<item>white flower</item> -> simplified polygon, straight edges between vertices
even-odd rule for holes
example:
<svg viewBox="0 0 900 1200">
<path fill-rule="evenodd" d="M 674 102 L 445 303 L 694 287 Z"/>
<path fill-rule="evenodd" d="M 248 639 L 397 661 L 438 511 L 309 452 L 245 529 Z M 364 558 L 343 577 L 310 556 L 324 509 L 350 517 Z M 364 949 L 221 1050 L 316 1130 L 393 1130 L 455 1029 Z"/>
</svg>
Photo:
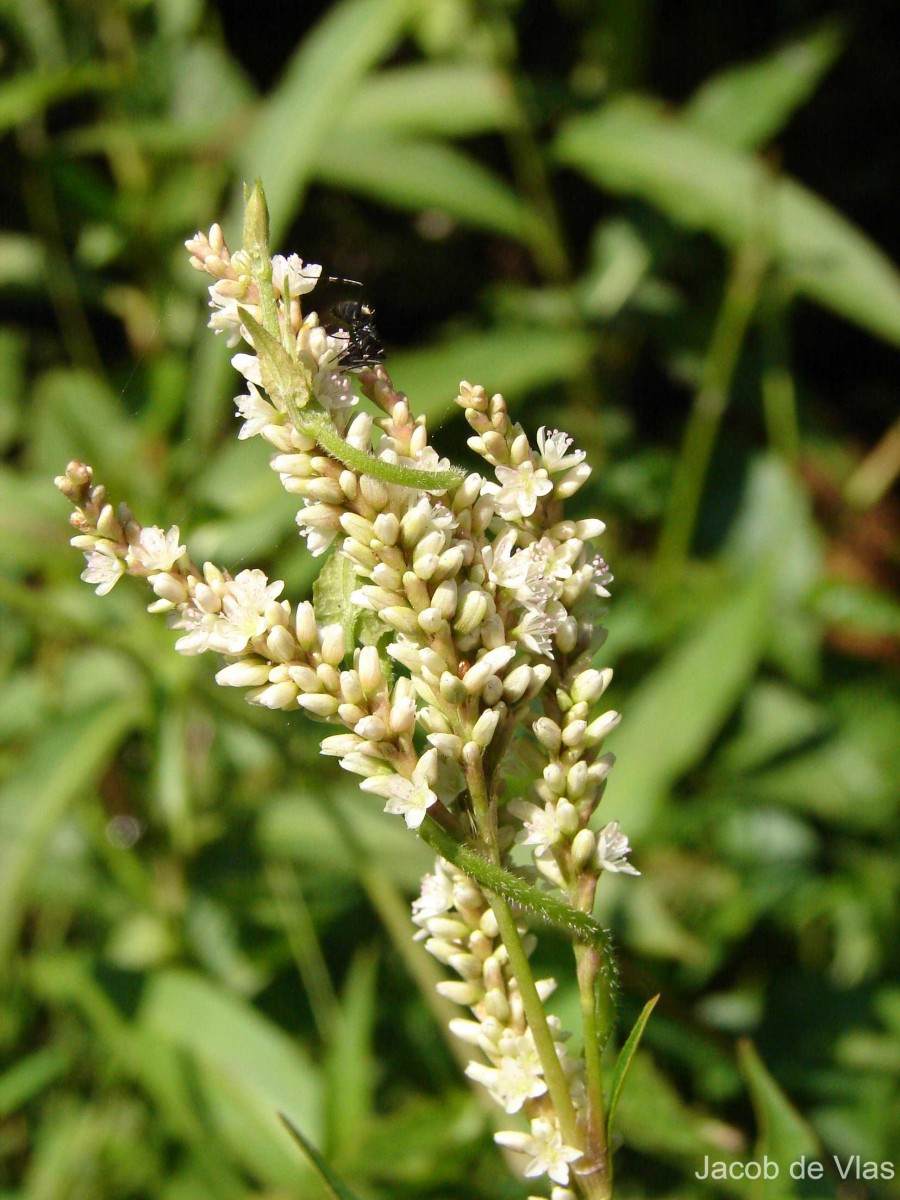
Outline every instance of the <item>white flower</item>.
<svg viewBox="0 0 900 1200">
<path fill-rule="evenodd" d="M 579 464 L 586 458 L 585 451 L 577 450 L 567 454 L 569 448 L 572 444 L 572 438 L 565 433 L 557 430 L 548 433 L 545 427 L 541 427 L 537 434 L 537 441 L 541 456 L 543 465 L 547 472 L 553 472 L 562 471 Z"/>
<path fill-rule="evenodd" d="M 306 538 L 308 550 L 313 557 L 321 555 L 331 544 L 340 529 L 341 510 L 336 507 L 322 503 L 313 503 L 305 502 L 305 506 L 297 513 L 296 520 L 302 536 Z"/>
<path fill-rule="evenodd" d="M 215 288 L 209 288 L 211 297 L 210 306 L 214 310 L 207 325 L 217 334 L 226 333 L 226 344 L 230 347 L 239 344 L 244 334 L 243 320 L 239 310 L 239 301 L 233 298 L 219 301 L 215 295 Z"/>
<path fill-rule="evenodd" d="M 284 587 L 283 581 L 270 582 L 262 571 L 254 569 L 241 571 L 234 580 L 223 581 L 209 595 L 219 597 L 220 607 L 216 612 L 205 611 L 196 602 L 183 608 L 174 627 L 188 630 L 187 634 L 176 643 L 176 650 L 187 656 L 212 651 L 228 655 L 237 655 L 243 653 L 252 639 L 265 633 L 269 627 L 267 612 L 269 605 L 277 599 Z"/>
<path fill-rule="evenodd" d="M 482 485 L 482 493 L 495 496 L 496 511 L 507 520 L 515 520 L 532 516 L 536 510 L 538 498 L 554 490 L 545 468 L 535 469 L 533 462 L 527 459 L 516 468 L 498 466 L 494 469 L 501 486 L 489 482 Z"/>
<path fill-rule="evenodd" d="M 185 552 L 186 546 L 179 544 L 180 531 L 178 526 L 174 526 L 164 533 L 161 528 L 154 526 L 142 528 L 137 543 L 129 547 L 126 558 L 129 568 L 135 568 L 149 572 L 169 572 L 177 561 Z"/>
<path fill-rule="evenodd" d="M 363 790 L 372 792 L 386 798 L 385 812 L 395 815 L 403 815 L 408 828 L 415 829 L 421 825 L 428 809 L 439 799 L 429 786 L 429 780 L 432 776 L 437 760 L 436 750 L 429 750 L 419 761 L 410 780 L 398 775 L 380 775 L 364 780 L 361 786 Z"/>
<path fill-rule="evenodd" d="M 238 434 L 239 440 L 244 440 L 250 437 L 258 435 L 265 427 L 278 421 L 279 413 L 260 393 L 256 386 L 252 382 L 248 382 L 248 394 L 236 396 L 235 402 L 237 410 L 236 416 L 243 418 L 244 422 Z"/>
<path fill-rule="evenodd" d="M 482 557 L 490 582 L 497 586 L 515 591 L 525 583 L 532 565 L 531 556 L 524 551 L 516 553 L 517 535 L 515 529 L 508 529 L 503 535 L 495 540 L 493 544 L 484 546 Z"/>
<path fill-rule="evenodd" d="M 625 873 L 637 876 L 641 873 L 629 863 L 625 861 L 625 856 L 631 852 L 627 837 L 621 833 L 618 821 L 611 821 L 601 830 L 597 836 L 596 862 L 599 868 L 612 872 Z"/>
<path fill-rule="evenodd" d="M 313 290 L 319 280 L 322 270 L 321 264 L 306 263 L 295 253 L 286 258 L 281 255 L 274 255 L 272 259 L 272 282 L 276 292 L 283 295 L 285 290 L 286 281 L 292 298 L 307 294 Z"/>
<path fill-rule="evenodd" d="M 558 620 L 555 615 L 535 609 L 526 611 L 516 628 L 512 631 L 513 635 L 535 654 L 544 657 L 552 657 L 553 647 L 553 637 L 558 627 Z"/>
<path fill-rule="evenodd" d="M 125 563 L 116 555 L 115 550 L 109 543 L 99 542 L 95 549 L 85 555 L 86 566 L 80 577 L 83 581 L 95 586 L 96 595 L 102 596 L 108 594 L 126 571 Z"/>
<path fill-rule="evenodd" d="M 271 602 L 277 599 L 284 587 L 283 581 L 275 581 L 270 584 L 265 573 L 257 569 L 241 571 L 235 578 L 227 583 L 222 598 L 222 612 L 217 618 L 210 639 L 210 648 L 224 654 L 232 655 L 242 653 L 250 640 L 266 632 L 268 628 L 266 610 Z"/>
<path fill-rule="evenodd" d="M 529 1155 L 531 1160 L 523 1173 L 528 1179 L 547 1173 L 553 1182 L 567 1186 L 570 1176 L 569 1164 L 583 1156 L 580 1150 L 564 1144 L 558 1126 L 548 1118 L 540 1117 L 531 1122 L 531 1134 L 526 1134 L 518 1131 L 500 1132 L 493 1136 L 496 1142 L 515 1151 Z"/>
<path fill-rule="evenodd" d="M 422 879 L 420 896 L 412 904 L 414 922 L 420 926 L 425 924 L 431 918 L 443 915 L 454 907 L 453 880 L 441 867 L 441 860 L 437 860 L 435 874 L 426 874 Z"/>
<path fill-rule="evenodd" d="M 519 834 L 517 839 L 528 845 L 536 846 L 536 853 L 542 853 L 561 840 L 562 835 L 556 821 L 555 806 L 548 801 L 543 810 L 532 803 L 519 799 L 515 799 L 506 806 L 508 810 L 523 821 L 525 836 Z"/>
<path fill-rule="evenodd" d="M 506 1113 L 511 1114 L 518 1112 L 527 1100 L 536 1098 L 546 1093 L 547 1086 L 544 1080 L 540 1060 L 531 1037 L 524 1035 L 514 1039 L 513 1053 L 502 1056 L 496 1067 L 488 1067 L 478 1062 L 470 1062 L 465 1072 L 468 1077 L 482 1084 L 503 1107 Z"/>
</svg>

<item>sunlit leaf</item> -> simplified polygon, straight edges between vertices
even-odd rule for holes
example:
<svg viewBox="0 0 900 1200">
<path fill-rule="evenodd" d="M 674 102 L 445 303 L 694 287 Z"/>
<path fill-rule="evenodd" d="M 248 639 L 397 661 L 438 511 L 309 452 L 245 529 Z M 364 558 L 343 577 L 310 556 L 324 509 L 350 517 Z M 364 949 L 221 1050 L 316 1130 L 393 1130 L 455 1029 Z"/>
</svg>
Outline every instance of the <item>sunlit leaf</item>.
<svg viewBox="0 0 900 1200">
<path fill-rule="evenodd" d="M 520 120 L 509 78 L 495 67 L 472 61 L 451 63 L 414 63 L 379 72 L 366 78 L 347 103 L 340 117 L 340 129 L 347 131 L 377 131 L 398 133 L 417 133 L 455 137 L 514 127 Z"/>
<path fill-rule="evenodd" d="M 468 227 L 499 233 L 527 244 L 539 234 L 539 218 L 508 184 L 462 152 L 445 143 L 388 137 L 377 133 L 336 133 L 321 147 L 316 159 L 316 177 L 324 183 L 372 197 L 387 204 L 416 212 L 435 209 Z"/>
<path fill-rule="evenodd" d="M 808 100 L 842 49 L 844 40 L 841 29 L 834 24 L 827 24 L 755 61 L 731 68 L 706 80 L 682 109 L 684 117 L 697 131 L 726 145 L 741 149 L 756 149 L 777 135 L 796 109 Z"/>
<path fill-rule="evenodd" d="M 580 170 L 605 189 L 642 198 L 682 225 L 709 232 L 731 247 L 755 243 L 768 253 L 796 290 L 900 346 L 900 274 L 875 244 L 823 200 L 790 178 L 777 176 L 760 161 L 697 132 L 686 120 L 667 114 L 656 101 L 643 96 L 630 96 L 612 101 L 589 114 L 572 117 L 563 126 L 555 149 L 560 162 Z"/>
<path fill-rule="evenodd" d="M 644 834 L 651 826 L 660 800 L 677 779 L 702 757 L 730 714 L 756 669 L 766 645 L 771 583 L 762 572 L 710 615 L 650 673 L 625 704 L 625 719 L 608 741 L 617 758 L 604 807 L 605 818 L 617 817 L 632 836 Z"/>
</svg>

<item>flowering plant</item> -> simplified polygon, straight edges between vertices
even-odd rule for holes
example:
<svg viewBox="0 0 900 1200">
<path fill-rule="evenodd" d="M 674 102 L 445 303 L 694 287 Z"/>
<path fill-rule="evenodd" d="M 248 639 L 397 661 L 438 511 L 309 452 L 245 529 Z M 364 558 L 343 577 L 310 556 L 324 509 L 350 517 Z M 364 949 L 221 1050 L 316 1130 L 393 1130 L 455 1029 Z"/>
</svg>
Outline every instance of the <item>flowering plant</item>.
<svg viewBox="0 0 900 1200">
<path fill-rule="evenodd" d="M 450 1028 L 474 1053 L 467 1071 L 519 1125 L 495 1134 L 497 1143 L 525 1156 L 524 1176 L 549 1178 L 553 1200 L 609 1197 L 613 1189 L 608 1124 L 644 1016 L 626 1045 L 606 1096 L 600 1057 L 613 1025 L 615 971 L 608 934 L 591 916 L 601 872 L 638 873 L 628 860 L 629 843 L 615 822 L 591 829 L 614 757 L 602 748 L 620 715 L 596 710 L 612 675 L 591 665 L 604 633 L 595 621 L 612 575 L 589 546 L 605 529 L 601 520 L 566 518 L 565 504 L 586 482 L 591 470 L 565 433 L 540 429 L 534 445 L 500 397 L 463 382 L 457 400 L 474 432 L 468 444 L 487 466 L 486 474 L 457 471 L 430 446 L 424 418 L 415 416 L 371 348 L 363 354 L 353 328 L 331 327 L 304 304 L 320 280 L 321 266 L 269 254 L 266 200 L 258 183 L 247 198 L 243 249 L 231 254 L 218 226 L 187 241 L 193 267 L 212 276 L 210 326 L 241 350 L 232 360 L 247 385 L 236 401 L 242 437 L 261 436 L 275 449 L 271 464 L 287 490 L 303 500 L 296 520 L 314 557 L 337 545 L 322 567 L 312 600 L 293 606 L 260 569 L 228 570 L 191 562 L 178 530 L 141 526 L 126 505 L 112 506 L 87 465 L 73 462 L 55 483 L 73 504 L 74 545 L 88 558 L 82 577 L 103 596 L 127 573 L 145 579 L 156 596 L 149 611 L 166 613 L 182 655 L 216 652 L 227 660 L 215 678 L 221 686 L 243 688 L 251 704 L 306 714 L 333 729 L 320 745 L 439 855 L 412 907 L 417 939 L 458 978 L 440 983 L 440 993 L 467 1011 Z M 573 941 L 583 1028 L 583 1058 L 570 1055 L 560 1021 L 545 1008 L 556 981 L 534 978 L 528 958 L 536 941 L 525 922 L 532 916 L 565 929 Z M 364 395 L 384 414 L 378 421 L 356 409 L 355 373 Z M 505 787 L 512 763 L 530 785 Z M 516 846 L 527 847 L 533 865 L 523 866 Z"/>
</svg>

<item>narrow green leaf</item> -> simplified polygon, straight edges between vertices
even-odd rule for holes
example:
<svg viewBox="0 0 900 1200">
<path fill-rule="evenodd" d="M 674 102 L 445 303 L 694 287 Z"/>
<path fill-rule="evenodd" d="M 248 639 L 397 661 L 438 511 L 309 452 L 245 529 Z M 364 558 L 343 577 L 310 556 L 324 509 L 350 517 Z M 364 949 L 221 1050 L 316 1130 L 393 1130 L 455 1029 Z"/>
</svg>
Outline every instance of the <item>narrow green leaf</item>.
<svg viewBox="0 0 900 1200">
<path fill-rule="evenodd" d="M 605 819 L 620 819 L 633 839 L 645 833 L 651 827 L 660 802 L 670 786 L 702 757 L 733 710 L 755 672 L 766 645 L 770 612 L 770 580 L 762 569 L 754 579 L 713 613 L 679 646 L 672 651 L 626 701 L 622 725 L 610 739 L 609 746 L 616 752 L 617 762 L 604 803 Z"/>
<path fill-rule="evenodd" d="M 495 67 L 473 61 L 450 63 L 416 63 L 382 71 L 367 78 L 349 99 L 340 117 L 340 130 L 349 132 L 377 131 L 458 137 L 513 128 L 521 121 L 508 76 Z"/>
<path fill-rule="evenodd" d="M 683 116 L 699 133 L 738 149 L 755 149 L 764 145 L 782 129 L 797 108 L 808 100 L 843 48 L 844 40 L 843 31 L 835 23 L 827 23 L 802 38 L 780 47 L 764 58 L 729 69 L 708 79 L 695 93 L 683 109 Z"/>
<path fill-rule="evenodd" d="M 421 0 L 347 0 L 330 6 L 325 15 L 301 41 L 282 78 L 261 109 L 259 120 L 238 151 L 239 176 L 247 181 L 260 176 L 265 183 L 272 219 L 271 233 L 273 246 L 289 224 L 311 179 L 313 165 L 323 144 L 328 140 L 346 101 L 366 72 L 393 48 L 413 14 L 421 7 Z M 236 218 L 243 205 L 238 205 L 232 215 Z"/>
<path fill-rule="evenodd" d="M 611 1135 L 614 1118 L 623 1086 L 650 1015 L 659 999 L 659 994 L 647 1001 L 618 1056 L 614 1070 L 611 1084 L 607 1120 L 607 1131 Z"/>
<path fill-rule="evenodd" d="M 0 85 L 0 134 L 42 113 L 55 103 L 83 93 L 113 90 L 122 83 L 122 72 L 100 61 L 51 71 L 39 71 L 20 74 Z"/>
<path fill-rule="evenodd" d="M 71 1068 L 71 1054 L 58 1045 L 51 1044 L 29 1054 L 0 1074 L 0 1117 L 6 1118 L 13 1114 L 33 1097 L 43 1092 L 52 1082 Z"/>
<path fill-rule="evenodd" d="M 373 1103 L 376 1078 L 376 1059 L 373 1052 L 374 1029 L 377 1016 L 377 958 L 371 950 L 361 950 L 355 955 L 342 990 L 340 1005 L 331 1024 L 325 1068 L 328 1130 L 327 1145 L 331 1156 L 344 1164 L 365 1162 L 358 1157 L 361 1143 L 375 1115 Z"/>
<path fill-rule="evenodd" d="M 797 290 L 894 344 L 900 345 L 900 273 L 876 245 L 823 200 L 792 179 L 775 176 L 763 162 L 699 134 L 687 121 L 666 114 L 657 102 L 646 96 L 630 96 L 612 101 L 592 113 L 574 117 L 564 125 L 556 145 L 557 158 L 612 191 L 638 196 L 687 227 L 705 230 L 733 248 L 758 243 Z"/>
<path fill-rule="evenodd" d="M 798 1113 L 772 1077 L 750 1041 L 744 1039 L 738 1047 L 738 1062 L 749 1091 L 756 1119 L 757 1140 L 753 1155 L 754 1161 L 762 1162 L 766 1157 L 779 1167 L 778 1176 L 771 1180 L 760 1180 L 759 1194 L 774 1199 L 794 1194 L 827 1197 L 835 1193 L 829 1180 L 821 1180 L 811 1185 L 793 1180 L 790 1171 L 792 1165 L 805 1157 L 807 1161 L 821 1158 L 818 1138 L 802 1116 Z"/>
<path fill-rule="evenodd" d="M 172 970 L 153 976 L 145 992 L 140 1011 L 140 1025 L 183 1050 L 194 1061 L 202 1091 L 219 1131 L 241 1162 L 265 1180 L 283 1187 L 296 1185 L 299 1174 L 276 1117 L 282 1109 L 296 1114 L 306 1127 L 318 1130 L 321 1124 L 321 1088 L 319 1075 L 295 1041 L 245 1002 L 196 973 Z"/>
<path fill-rule="evenodd" d="M 447 144 L 422 140 L 402 139 L 381 134 L 337 132 L 321 146 L 316 158 L 316 176 L 320 181 L 374 198 L 387 204 L 411 211 L 436 210 L 446 214 L 468 227 L 499 233 L 528 245 L 541 236 L 538 216 L 506 183 L 464 153 Z"/>
<path fill-rule="evenodd" d="M 340 1180 L 319 1153 L 284 1113 L 279 1113 L 280 1118 L 288 1132 L 300 1148 L 315 1170 L 318 1176 L 334 1200 L 360 1200 L 357 1196 Z"/>
<path fill-rule="evenodd" d="M 0 791 L 0 913 L 0 963 L 5 962 L 13 948 L 27 900 L 29 879 L 40 868 L 47 841 L 72 804 L 89 792 L 125 734 L 139 722 L 142 706 L 140 698 L 117 697 L 114 701 L 82 713 L 70 713 L 65 721 L 53 724 L 38 738 L 19 769 Z"/>
<path fill-rule="evenodd" d="M 577 377 L 587 366 L 594 347 L 592 334 L 574 327 L 553 329 L 517 325 L 502 327 L 487 332 L 473 331 L 448 337 L 428 347 L 392 356 L 389 366 L 396 385 L 408 393 L 413 412 L 425 414 L 431 424 L 439 423 L 459 411 L 454 403 L 459 382 L 464 379 L 485 385 L 489 393 L 501 390 L 512 404 L 537 388 Z"/>
<path fill-rule="evenodd" d="M 312 393 L 312 370 L 293 360 L 283 345 L 274 337 L 245 309 L 241 309 L 241 318 L 252 335 L 259 363 L 262 385 L 269 397 L 290 414 L 293 423 L 297 424 L 297 415 L 308 403 Z"/>
</svg>

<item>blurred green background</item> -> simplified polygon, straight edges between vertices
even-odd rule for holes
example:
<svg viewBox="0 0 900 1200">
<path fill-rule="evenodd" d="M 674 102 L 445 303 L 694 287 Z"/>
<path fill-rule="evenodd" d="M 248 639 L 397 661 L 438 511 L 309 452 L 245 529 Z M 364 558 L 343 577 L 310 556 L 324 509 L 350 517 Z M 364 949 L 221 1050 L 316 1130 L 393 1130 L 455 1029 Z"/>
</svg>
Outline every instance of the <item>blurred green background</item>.
<svg viewBox="0 0 900 1200">
<path fill-rule="evenodd" d="M 509 1174 L 491 1140 L 491 1117 L 463 1084 L 432 995 L 434 968 L 411 942 L 407 907 L 429 855 L 317 750 L 315 727 L 252 707 L 212 682 L 213 662 L 183 659 L 131 580 L 101 601 L 82 583 L 53 476 L 79 457 L 148 523 L 179 523 L 195 558 L 262 567 L 300 598 L 315 574 L 262 444 L 236 442 L 228 348 L 206 331 L 203 280 L 188 268 L 182 239 L 219 218 L 236 246 L 238 180 L 263 176 L 277 245 L 368 284 L 396 382 L 428 416 L 444 453 L 472 462 L 451 404 L 461 377 L 503 392 L 527 428 L 564 427 L 597 465 L 577 509 L 609 521 L 601 548 L 617 575 L 601 661 L 617 667 L 610 701 L 626 715 L 609 745 L 620 757 L 600 814 L 621 819 L 643 877 L 603 881 L 601 915 L 615 930 L 623 961 L 623 1030 L 653 993 L 662 993 L 620 1108 L 619 1194 L 624 1197 L 898 1197 L 898 1180 L 839 1179 L 831 1156 L 900 1164 L 898 890 L 897 534 L 899 279 L 896 7 L 892 3 L 604 0 L 359 0 L 293 6 L 176 0 L 5 0 L 1 7 L 0 441 L 0 605 L 0 1197 L 4 1200 L 313 1200 L 324 1195 L 274 1117 L 285 1110 L 362 1198 L 520 1200 L 530 1191 Z M 776 1184 L 698 1183 L 703 1161 L 768 1154 L 783 1165 Z M 567 1021 L 577 1015 L 566 944 L 545 936 L 539 960 L 567 982 L 553 1003 Z M 830 1164 L 822 1184 L 793 1183 L 785 1165 L 804 1154 Z"/>
</svg>

